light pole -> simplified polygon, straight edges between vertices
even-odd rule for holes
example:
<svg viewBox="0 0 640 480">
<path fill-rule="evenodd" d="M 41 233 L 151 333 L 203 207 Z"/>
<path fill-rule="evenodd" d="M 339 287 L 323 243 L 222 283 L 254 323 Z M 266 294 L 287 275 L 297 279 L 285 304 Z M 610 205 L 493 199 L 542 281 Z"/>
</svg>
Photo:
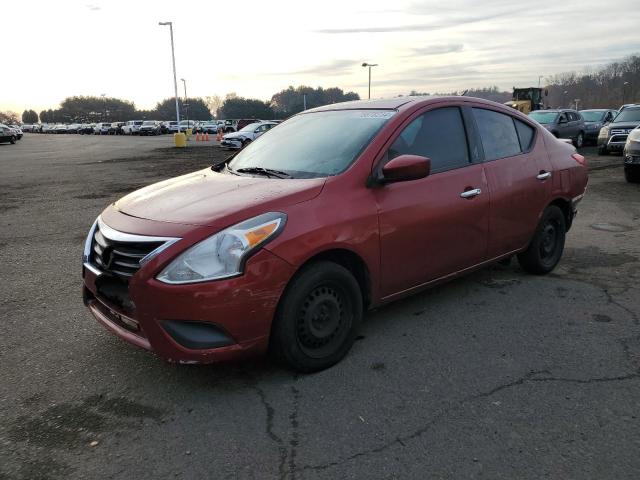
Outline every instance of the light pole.
<svg viewBox="0 0 640 480">
<path fill-rule="evenodd" d="M 366 62 L 362 64 L 362 67 L 368 67 L 368 97 L 370 100 L 371 96 L 371 68 L 379 65 L 377 64 L 370 64 Z"/>
<path fill-rule="evenodd" d="M 184 87 L 184 94 L 185 98 L 184 102 L 185 108 L 186 118 L 187 124 L 187 128 L 189 128 L 189 120 L 188 109 L 189 107 L 187 93 L 186 85 L 186 81 L 184 78 L 180 78 L 183 83 Z"/>
<path fill-rule="evenodd" d="M 171 47 L 172 57 L 173 70 L 174 84 L 175 102 L 176 110 L 176 119 L 178 123 L 178 130 L 179 126 L 180 119 L 178 101 L 177 82 L 175 62 L 174 45 L 173 35 L 172 22 L 159 22 L 159 26 L 164 26 L 168 25 L 170 28 Z"/>
<path fill-rule="evenodd" d="M 106 115 L 106 102 L 105 98 L 106 94 L 104 93 L 103 92 L 100 96 L 102 97 L 103 103 L 103 109 L 102 120 L 104 123 L 104 118 Z"/>
<path fill-rule="evenodd" d="M 630 84 L 628 83 L 630 82 L 626 81 L 623 84 L 622 91 L 623 89 L 622 96 L 622 102 L 623 106 L 625 103 L 626 95 L 626 86 Z"/>
<path fill-rule="evenodd" d="M 539 75 L 538 78 L 538 88 L 542 87 L 541 86 L 541 80 L 543 77 L 543 75 Z"/>
<path fill-rule="evenodd" d="M 306 93 L 303 93 L 303 110 L 307 111 L 306 110 L 307 108 L 306 105 Z"/>
</svg>

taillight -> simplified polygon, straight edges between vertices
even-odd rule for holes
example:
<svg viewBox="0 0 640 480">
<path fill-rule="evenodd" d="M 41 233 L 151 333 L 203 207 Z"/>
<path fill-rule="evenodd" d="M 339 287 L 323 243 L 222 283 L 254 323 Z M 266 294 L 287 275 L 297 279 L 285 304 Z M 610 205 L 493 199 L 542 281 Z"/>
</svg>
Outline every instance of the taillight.
<svg viewBox="0 0 640 480">
<path fill-rule="evenodd" d="M 584 156 L 577 153 L 575 153 L 571 155 L 574 160 L 581 165 L 586 167 L 587 165 L 587 161 L 585 157 Z"/>
</svg>

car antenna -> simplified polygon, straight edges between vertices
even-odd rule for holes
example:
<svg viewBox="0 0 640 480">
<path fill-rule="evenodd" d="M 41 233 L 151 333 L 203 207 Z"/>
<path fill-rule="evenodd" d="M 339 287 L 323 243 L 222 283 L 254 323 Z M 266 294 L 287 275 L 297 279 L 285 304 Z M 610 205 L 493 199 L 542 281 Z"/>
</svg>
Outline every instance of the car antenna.
<svg viewBox="0 0 640 480">
<path fill-rule="evenodd" d="M 465 96 L 467 94 L 468 90 L 468 89 L 464 90 L 459 96 Z"/>
</svg>

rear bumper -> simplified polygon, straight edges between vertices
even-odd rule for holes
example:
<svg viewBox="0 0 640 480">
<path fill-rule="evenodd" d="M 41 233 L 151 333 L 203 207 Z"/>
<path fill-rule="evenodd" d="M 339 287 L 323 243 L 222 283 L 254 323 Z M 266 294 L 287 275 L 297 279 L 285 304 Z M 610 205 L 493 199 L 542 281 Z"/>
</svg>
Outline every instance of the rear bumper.
<svg viewBox="0 0 640 480">
<path fill-rule="evenodd" d="M 229 360 L 266 352 L 273 318 L 282 292 L 294 272 L 293 267 L 280 258 L 265 250 L 261 250 L 247 262 L 244 274 L 230 279 L 184 285 L 168 285 L 151 278 L 138 278 L 142 271 L 138 271 L 127 288 L 134 308 L 127 312 L 102 295 L 99 271 L 94 268 L 83 268 L 84 289 L 83 294 L 84 303 L 99 323 L 126 342 L 153 352 L 167 361 L 186 363 L 209 363 Z"/>
</svg>

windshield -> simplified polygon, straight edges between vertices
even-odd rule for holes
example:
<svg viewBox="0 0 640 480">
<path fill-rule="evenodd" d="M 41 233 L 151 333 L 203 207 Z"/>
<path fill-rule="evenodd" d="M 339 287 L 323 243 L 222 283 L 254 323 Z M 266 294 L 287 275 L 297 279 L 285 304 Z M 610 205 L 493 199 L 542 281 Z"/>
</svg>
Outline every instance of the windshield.
<svg viewBox="0 0 640 480">
<path fill-rule="evenodd" d="M 149 126 L 155 125 L 155 121 L 144 121 L 142 125 Z"/>
<path fill-rule="evenodd" d="M 318 112 L 298 115 L 273 128 L 243 149 L 228 165 L 233 172 L 246 168 L 260 168 L 278 170 L 294 177 L 303 178 L 324 177 L 338 174 L 346 170 L 381 128 L 396 112 L 388 110 L 345 110 Z"/>
<path fill-rule="evenodd" d="M 625 108 L 615 117 L 614 122 L 618 123 L 621 122 L 640 122 L 640 108 Z"/>
<path fill-rule="evenodd" d="M 600 122 L 606 112 L 607 111 L 582 111 L 579 113 L 581 113 L 585 121 L 590 122 Z"/>
<path fill-rule="evenodd" d="M 529 114 L 529 117 L 533 119 L 542 124 L 549 124 L 554 123 L 558 115 L 558 112 L 534 111 Z"/>
<path fill-rule="evenodd" d="M 240 130 L 238 131 L 243 132 L 247 132 L 252 131 L 260 125 L 260 123 L 253 123 L 244 127 Z"/>
</svg>

